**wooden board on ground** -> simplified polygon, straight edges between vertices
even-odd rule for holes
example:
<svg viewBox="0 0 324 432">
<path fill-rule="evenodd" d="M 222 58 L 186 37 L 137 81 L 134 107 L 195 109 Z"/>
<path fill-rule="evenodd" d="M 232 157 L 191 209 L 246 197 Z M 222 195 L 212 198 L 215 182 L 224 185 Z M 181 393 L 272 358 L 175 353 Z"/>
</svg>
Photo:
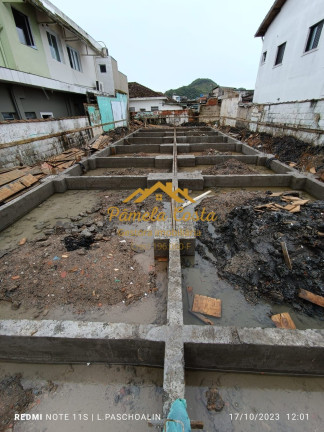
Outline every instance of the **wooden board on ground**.
<svg viewBox="0 0 324 432">
<path fill-rule="evenodd" d="M 30 174 L 28 174 L 20 179 L 20 182 L 26 187 L 28 187 L 37 182 L 38 180 L 37 178 Z"/>
<path fill-rule="evenodd" d="M 324 307 L 324 297 L 314 294 L 306 290 L 302 289 L 300 289 L 298 296 L 301 298 L 311 302 L 322 307 Z"/>
<path fill-rule="evenodd" d="M 193 288 L 189 286 L 187 288 L 187 292 L 189 308 L 189 313 L 191 314 L 203 322 L 208 325 L 214 325 L 214 323 L 202 314 L 195 312 L 192 311 L 192 307 L 194 299 L 194 297 Z"/>
<path fill-rule="evenodd" d="M 18 181 L 16 182 L 14 182 L 0 189 L 0 202 L 2 202 L 11 196 L 15 194 L 23 189 L 25 189 L 25 186 L 21 183 Z"/>
<path fill-rule="evenodd" d="M 282 313 L 271 316 L 271 320 L 275 323 L 276 327 L 280 328 L 289 329 L 296 329 L 296 327 L 289 313 L 287 312 L 283 313 Z"/>
<path fill-rule="evenodd" d="M 209 297 L 196 294 L 194 298 L 192 309 L 193 312 L 203 313 L 204 314 L 216 317 L 221 317 L 221 300 L 219 299 L 211 298 Z"/>
<path fill-rule="evenodd" d="M 0 174 L 0 186 L 1 186 L 17 179 L 23 176 L 24 176 L 25 172 L 23 170 L 15 169 L 14 170 L 4 173 Z"/>
</svg>

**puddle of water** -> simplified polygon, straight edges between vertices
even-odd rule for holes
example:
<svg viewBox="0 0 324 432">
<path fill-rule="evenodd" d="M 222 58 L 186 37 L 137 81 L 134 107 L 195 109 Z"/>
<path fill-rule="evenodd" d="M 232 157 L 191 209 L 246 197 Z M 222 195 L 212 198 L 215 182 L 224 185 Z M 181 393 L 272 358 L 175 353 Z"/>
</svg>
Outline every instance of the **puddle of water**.
<svg viewBox="0 0 324 432">
<path fill-rule="evenodd" d="M 36 397 L 40 401 L 32 409 L 23 413 L 42 414 L 42 421 L 19 421 L 14 426 L 15 432 L 55 432 L 59 430 L 63 432 L 105 432 L 110 431 L 119 432 L 130 431 L 135 432 L 152 431 L 145 420 L 135 421 L 122 421 L 104 420 L 106 414 L 142 414 L 146 416 L 156 414 L 162 416 L 163 369 L 127 366 L 89 365 L 41 365 L 0 363 L 0 379 L 9 374 L 22 373 L 22 384 L 24 388 L 41 388 L 49 379 L 58 386 L 56 390 Z M 68 414 L 68 420 L 46 420 L 46 414 L 59 414 L 57 413 Z"/>
<path fill-rule="evenodd" d="M 198 165 L 191 167 L 178 167 L 178 172 L 188 172 L 201 171 L 208 168 L 211 168 L 215 165 L 211 164 L 208 164 L 210 165 Z M 254 170 L 257 171 L 256 174 L 276 174 L 271 170 L 269 169 L 264 166 L 252 165 L 247 165 L 250 167 Z M 245 174 L 248 175 L 252 175 L 252 173 L 248 173 L 250 174 Z M 229 176 L 232 173 L 228 173 Z"/>
<path fill-rule="evenodd" d="M 220 278 L 215 263 L 215 258 L 202 244 L 197 236 L 197 244 L 201 245 L 208 256 L 213 262 L 203 259 L 197 251 L 195 257 L 188 257 L 182 258 L 182 282 L 183 286 L 184 324 L 195 324 L 206 325 L 188 312 L 187 286 L 191 286 L 196 294 L 222 299 L 222 318 L 207 317 L 213 321 L 215 325 L 224 326 L 275 328 L 275 326 L 270 317 L 274 314 L 288 312 L 291 316 L 297 328 L 301 330 L 310 328 L 317 329 L 324 329 L 324 322 L 317 318 L 311 317 L 297 311 L 288 305 L 281 305 L 268 302 L 261 300 L 256 304 L 252 304 L 247 301 L 238 287 L 234 287 L 228 282 Z M 219 189 L 215 189 L 206 197 L 215 196 L 221 193 L 229 193 L 238 189 L 233 188 Z M 211 235 L 217 241 L 214 228 L 212 224 L 208 224 L 208 228 Z M 301 198 L 313 200 L 315 199 L 308 194 L 301 191 Z M 245 188 L 244 190 L 255 191 L 259 190 L 268 191 L 269 188 Z M 271 188 L 272 192 L 287 191 L 287 188 Z M 190 195 L 194 198 L 202 193 L 201 191 L 193 191 Z M 196 206 L 187 206 L 186 211 L 193 213 Z"/>
<path fill-rule="evenodd" d="M 318 431 L 323 430 L 324 415 L 323 410 L 324 396 L 324 378 L 319 378 L 276 376 L 265 376 L 246 374 L 240 374 L 209 372 L 195 372 L 186 372 L 186 390 L 185 395 L 188 406 L 188 413 L 191 419 L 199 420 L 204 422 L 204 431 L 241 432 L 248 432 L 252 431 L 263 432 L 275 431 L 280 432 L 295 431 L 293 432 Z M 207 403 L 206 392 L 214 384 L 217 388 L 225 404 L 222 411 L 218 412 L 206 410 Z M 279 414 L 279 420 L 245 420 L 244 414 L 250 415 L 270 413 Z M 243 415 L 242 419 L 235 420 L 235 413 Z M 294 413 L 298 414 L 298 418 L 292 415 Z"/>
<path fill-rule="evenodd" d="M 245 298 L 243 293 L 237 288 L 219 277 L 216 267 L 210 262 L 205 260 L 196 252 L 195 258 L 186 257 L 182 259 L 183 302 L 184 308 L 184 321 L 185 325 L 194 324 L 206 325 L 188 312 L 188 302 L 186 289 L 189 286 L 193 288 L 195 294 L 199 294 L 220 299 L 222 300 L 222 314 L 221 318 L 207 317 L 214 322 L 214 325 L 223 326 L 275 328 L 270 316 L 277 313 L 289 312 L 297 328 L 301 330 L 310 328 L 317 329 L 324 329 L 324 321 L 306 315 L 298 312 L 287 305 L 280 305 L 269 303 L 261 300 L 256 304 L 249 303 Z"/>
<path fill-rule="evenodd" d="M 248 191 L 265 192 L 269 191 L 273 193 L 278 192 L 299 192 L 301 199 L 307 199 L 311 201 L 317 200 L 311 195 L 304 191 L 292 189 L 288 187 L 271 187 L 247 187 L 241 188 L 243 187 L 223 188 L 217 187 L 205 188 L 201 191 L 195 191 L 191 190 L 190 193 L 192 197 L 198 196 L 205 192 L 210 191 L 212 192 L 206 198 L 216 196 L 222 194 L 238 191 Z M 191 207 L 189 205 L 188 209 Z"/>
<path fill-rule="evenodd" d="M 61 194 L 53 195 L 15 223 L 0 233 L 0 250 L 10 249 L 17 246 L 21 238 L 31 239 L 36 235 L 41 233 L 46 229 L 52 228 L 59 219 L 64 222 L 69 221 L 69 217 L 77 216 L 80 212 L 84 212 L 91 209 L 99 200 L 99 194 L 103 191 L 71 190 Z"/>
</svg>

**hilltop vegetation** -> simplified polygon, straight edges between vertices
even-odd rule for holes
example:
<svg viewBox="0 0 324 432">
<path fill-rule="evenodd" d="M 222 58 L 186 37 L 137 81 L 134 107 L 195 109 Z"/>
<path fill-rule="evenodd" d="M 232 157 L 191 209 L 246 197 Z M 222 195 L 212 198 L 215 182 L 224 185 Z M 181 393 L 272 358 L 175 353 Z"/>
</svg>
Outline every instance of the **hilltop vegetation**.
<svg viewBox="0 0 324 432">
<path fill-rule="evenodd" d="M 165 92 L 166 96 L 170 97 L 174 94 L 181 96 L 185 96 L 190 99 L 193 99 L 200 96 L 202 94 L 209 93 L 217 84 L 213 80 L 206 78 L 200 78 L 195 80 L 189 85 L 180 87 L 176 89 L 171 89 Z"/>
</svg>

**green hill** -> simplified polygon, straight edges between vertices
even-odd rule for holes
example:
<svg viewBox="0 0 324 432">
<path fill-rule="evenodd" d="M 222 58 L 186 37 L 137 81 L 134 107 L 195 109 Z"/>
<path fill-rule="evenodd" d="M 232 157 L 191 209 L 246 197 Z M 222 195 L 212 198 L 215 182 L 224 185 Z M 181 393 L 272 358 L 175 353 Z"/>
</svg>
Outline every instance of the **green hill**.
<svg viewBox="0 0 324 432">
<path fill-rule="evenodd" d="M 202 94 L 209 93 L 217 84 L 213 80 L 206 78 L 200 78 L 195 80 L 189 85 L 180 87 L 176 89 L 171 89 L 165 92 L 166 96 L 170 97 L 174 94 L 181 96 L 185 96 L 190 99 L 193 99 L 200 96 Z"/>
</svg>

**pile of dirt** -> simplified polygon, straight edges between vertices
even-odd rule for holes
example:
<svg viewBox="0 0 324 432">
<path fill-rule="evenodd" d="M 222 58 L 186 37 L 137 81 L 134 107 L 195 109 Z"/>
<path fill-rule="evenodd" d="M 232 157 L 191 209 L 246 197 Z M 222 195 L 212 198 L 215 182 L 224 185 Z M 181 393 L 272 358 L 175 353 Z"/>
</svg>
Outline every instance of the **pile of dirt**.
<svg viewBox="0 0 324 432">
<path fill-rule="evenodd" d="M 254 174 L 258 172 L 250 167 L 251 166 L 235 159 L 230 159 L 224 162 L 202 170 L 202 174 L 211 175 L 243 175 Z"/>
<path fill-rule="evenodd" d="M 101 202 L 89 211 L 71 219 L 71 223 L 58 221 L 52 229 L 47 228 L 35 238 L 8 252 L 0 260 L 1 285 L 0 290 L 0 300 L 11 302 L 13 310 L 23 306 L 35 307 L 41 311 L 46 310 L 51 306 L 72 305 L 77 312 L 93 307 L 116 304 L 122 301 L 128 304 L 143 297 L 147 293 L 156 291 L 156 273 L 154 267 L 148 273 L 143 270 L 135 258 L 135 254 L 143 252 L 131 243 L 136 243 L 136 237 L 132 241 L 118 235 L 117 226 L 122 224 L 116 219 L 108 220 L 107 215 L 107 208 L 113 206 L 132 212 L 141 212 L 152 211 L 153 207 L 161 208 L 162 204 L 151 196 L 142 203 L 124 204 L 123 200 L 129 195 L 129 191 L 108 191 L 102 193 Z"/>
<path fill-rule="evenodd" d="M 202 233 L 199 239 L 215 257 L 215 262 L 221 276 L 236 286 L 242 289 L 247 300 L 255 302 L 262 298 L 278 303 L 288 303 L 297 310 L 305 313 L 311 316 L 315 315 L 324 318 L 324 309 L 298 297 L 299 290 L 304 289 L 317 295 L 324 296 L 324 286 L 323 282 L 324 268 L 324 242 L 323 238 L 324 228 L 323 216 L 324 206 L 324 201 L 316 201 L 302 206 L 299 213 L 293 213 L 283 210 L 271 211 L 267 209 L 261 211 L 255 207 L 263 204 L 274 203 L 282 205 L 281 197 L 272 197 L 266 195 L 261 198 L 257 197 L 245 202 L 237 202 L 235 207 L 229 204 L 227 216 L 225 213 L 213 223 L 214 231 L 213 236 L 207 224 L 200 221 L 198 225 Z M 292 271 L 285 264 L 281 243 L 285 241 L 292 264 Z M 199 204 L 203 206 L 212 207 L 213 197 Z M 218 197 L 214 200 L 214 210 L 219 209 L 220 203 Z"/>
<path fill-rule="evenodd" d="M 306 143 L 291 136 L 274 136 L 264 133 L 255 133 L 243 128 L 234 128 L 227 126 L 229 127 L 221 127 L 218 129 L 230 134 L 237 139 L 242 141 L 259 150 L 268 153 L 276 155 L 279 160 L 303 171 L 309 171 L 314 173 L 319 178 L 324 180 L 324 150 L 322 146 L 317 146 Z"/>
<path fill-rule="evenodd" d="M 25 413 L 34 406 L 36 397 L 47 392 L 55 391 L 57 387 L 52 381 L 48 381 L 45 386 L 38 388 L 32 388 L 24 389 L 21 381 L 22 377 L 20 373 L 15 375 L 7 376 L 0 381 L 0 432 L 12 430 L 14 415 L 20 413 Z"/>
</svg>

